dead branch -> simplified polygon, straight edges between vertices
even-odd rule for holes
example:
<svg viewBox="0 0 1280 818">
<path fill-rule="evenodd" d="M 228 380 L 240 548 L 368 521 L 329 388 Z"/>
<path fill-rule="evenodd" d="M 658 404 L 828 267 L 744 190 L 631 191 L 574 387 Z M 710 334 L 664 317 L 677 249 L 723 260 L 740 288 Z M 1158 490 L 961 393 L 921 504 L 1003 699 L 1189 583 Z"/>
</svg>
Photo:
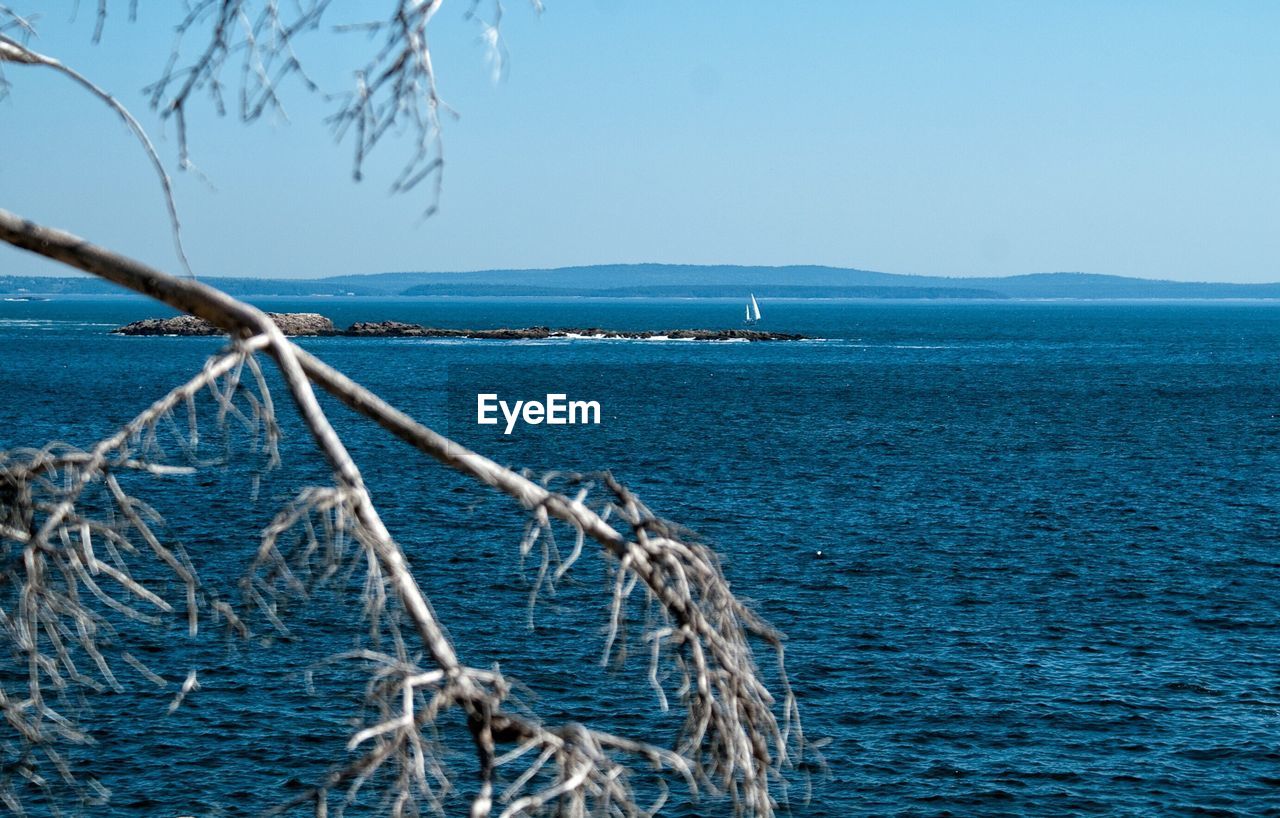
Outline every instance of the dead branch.
<svg viewBox="0 0 1280 818">
<path fill-rule="evenodd" d="M 161 185 L 171 229 L 175 250 L 184 272 L 193 275 L 182 240 L 182 229 L 171 180 L 148 135 L 133 115 L 111 94 L 101 88 L 79 72 L 57 60 L 28 48 L 24 43 L 5 34 L 4 27 L 0 24 L 0 62 L 44 67 L 69 78 L 113 110 L 125 123 L 131 133 L 142 147 Z M 0 21 L 7 13 L 14 20 L 24 23 L 23 31 L 29 33 L 33 30 L 28 23 L 0 6 Z M 99 8 L 105 14 L 105 2 Z M 4 83 L 0 82 L 0 91 L 4 88 Z"/>
<path fill-rule="evenodd" d="M 153 108 L 176 122 L 180 167 L 191 166 L 186 113 L 194 97 L 206 93 L 220 115 L 228 111 L 225 72 L 235 70 L 238 75 L 237 116 L 245 123 L 256 121 L 269 112 L 288 119 L 281 93 L 284 85 L 294 79 L 309 91 L 320 91 L 318 84 L 308 75 L 295 47 L 303 36 L 320 28 L 331 5 L 330 0 L 316 0 L 287 4 L 269 0 L 202 0 L 192 3 L 177 29 L 177 36 L 166 67 L 159 78 L 146 89 Z M 438 92 L 428 39 L 428 26 L 444 0 L 394 0 L 387 15 L 371 22 L 338 25 L 336 32 L 361 32 L 375 45 L 370 56 L 354 71 L 350 89 L 330 96 L 338 102 L 328 121 L 337 142 L 350 136 L 354 147 L 353 178 L 362 179 L 365 160 L 389 133 L 408 133 L 411 153 L 390 186 L 393 193 L 404 193 L 431 179 L 432 185 L 426 215 L 433 213 L 439 204 L 444 164 L 440 112 L 447 109 Z M 502 7 L 495 3 L 492 20 L 476 14 L 478 2 L 473 2 L 466 15 L 480 23 L 491 61 L 500 67 L 503 53 L 498 28 Z M 193 38 L 197 44 L 192 57 L 186 56 L 185 46 Z M 208 30 L 207 38 L 194 32 Z"/>
<path fill-rule="evenodd" d="M 799 742 L 795 703 L 783 676 L 782 724 L 775 713 L 776 701 L 759 677 L 751 643 L 762 642 L 782 660 L 782 637 L 735 599 L 713 553 L 678 527 L 660 520 L 609 475 L 598 478 L 611 496 L 609 507 L 622 532 L 585 504 L 582 491 L 572 498 L 550 490 L 426 428 L 287 340 L 262 312 L 199 282 L 170 276 L 71 236 L 0 211 L 0 240 L 58 260 L 210 321 L 274 358 L 293 401 L 334 474 L 335 486 L 302 496 L 266 530 L 251 572 L 250 586 L 286 590 L 307 587 L 300 575 L 330 574 L 345 565 L 346 549 L 323 549 L 305 537 L 301 555 L 280 550 L 280 534 L 320 514 L 368 557 L 366 604 L 372 632 L 380 632 L 388 606 L 380 591 L 385 588 L 435 666 L 428 670 L 414 664 L 396 626 L 392 626 L 392 652 L 361 655 L 377 665 L 365 697 L 379 718 L 352 738 L 352 748 L 370 748 L 309 795 L 320 811 L 334 789 L 345 786 L 348 798 L 380 771 L 387 772 L 393 814 L 439 802 L 449 782 L 427 733 L 448 710 L 464 715 L 479 762 L 480 795 L 472 802 L 472 816 L 489 816 L 496 801 L 505 804 L 503 815 L 565 814 L 640 815 L 623 758 L 634 757 L 688 777 L 695 784 L 726 794 L 739 812 L 768 817 L 776 809 L 771 787 L 788 761 L 788 746 Z M 508 682 L 497 673 L 466 667 L 412 573 L 404 553 L 383 524 L 365 488 L 360 471 L 316 400 L 313 383 L 424 453 L 519 500 L 541 528 L 557 518 L 596 541 L 618 564 L 611 626 L 616 631 L 634 577 L 661 612 L 661 624 L 645 633 L 657 661 L 670 659 L 682 681 L 678 694 L 686 720 L 672 751 L 572 726 L 547 727 L 510 709 Z M 533 761 L 504 791 L 496 792 L 495 772 L 519 757 Z M 497 754 L 499 745 L 514 745 L 517 755 Z"/>
<path fill-rule="evenodd" d="M 159 627 L 184 608 L 187 627 L 195 635 L 202 609 L 239 629 L 244 627 L 229 605 L 203 587 L 180 546 L 167 544 L 156 534 L 160 519 L 146 502 L 128 492 L 117 475 L 133 472 L 160 475 L 190 473 L 191 467 L 165 465 L 152 458 L 161 451 L 156 429 L 205 390 L 230 403 L 246 358 L 262 343 L 252 338 L 211 359 L 199 374 L 162 397 L 115 433 L 85 452 L 60 444 L 0 455 L 0 635 L 25 666 L 23 681 L 0 680 L 0 709 L 17 742 L 4 742 L 6 755 L 18 760 L 21 774 L 39 787 L 47 786 L 40 768 L 49 765 L 64 784 L 78 788 L 97 786 L 93 779 L 75 776 L 60 747 L 92 742 L 89 733 L 77 726 L 73 712 L 83 691 L 123 688 L 114 665 L 123 663 L 158 685 L 168 683 L 124 647 L 111 620 L 112 615 Z M 274 454 L 274 420 L 251 407 L 240 415 L 264 435 L 266 448 Z M 158 567 L 175 579 L 182 602 L 170 602 L 166 588 L 142 577 L 156 576 Z M 194 422 L 189 437 L 176 433 L 184 455 L 196 456 Z"/>
<path fill-rule="evenodd" d="M 322 28 L 332 0 L 281 3 L 277 0 L 197 0 L 186 4 L 168 59 L 158 78 L 142 90 L 163 119 L 172 118 L 176 125 L 179 169 L 196 170 L 191 155 L 187 115 L 193 101 L 205 95 L 221 116 L 232 110 L 227 97 L 235 95 L 234 111 L 242 122 L 251 123 L 270 113 L 287 120 L 283 87 L 294 80 L 308 92 L 321 92 L 320 86 L 308 73 L 296 49 L 301 38 Z M 444 0 L 392 0 L 386 16 L 369 22 L 335 25 L 336 32 L 361 32 L 374 44 L 369 57 L 352 72 L 351 86 L 343 92 L 326 94 L 336 105 L 327 121 L 337 143 L 350 137 L 353 144 L 353 178 L 362 180 L 365 161 L 389 134 L 409 135 L 410 153 L 390 187 L 392 193 L 405 193 L 430 180 L 430 193 L 424 216 L 430 216 L 438 209 L 443 184 L 444 156 L 440 112 L 452 112 L 439 96 L 428 37 L 429 24 Z M 23 16 L 0 2 L 0 64 L 45 66 L 72 79 L 118 113 L 145 149 L 162 183 L 181 265 L 190 273 L 169 178 L 142 128 L 117 99 L 62 62 L 30 49 L 25 39 L 35 33 L 34 16 Z M 494 0 L 488 17 L 479 13 L 481 0 L 472 0 L 464 15 L 478 24 L 495 79 L 501 76 L 507 58 L 500 31 L 502 4 Z M 100 42 L 110 8 L 107 0 L 98 0 L 92 40 Z M 130 0 L 128 18 L 137 19 L 137 2 Z M 0 98 L 10 85 L 0 71 Z M 541 11 L 541 0 L 529 0 L 536 13 Z"/>
</svg>

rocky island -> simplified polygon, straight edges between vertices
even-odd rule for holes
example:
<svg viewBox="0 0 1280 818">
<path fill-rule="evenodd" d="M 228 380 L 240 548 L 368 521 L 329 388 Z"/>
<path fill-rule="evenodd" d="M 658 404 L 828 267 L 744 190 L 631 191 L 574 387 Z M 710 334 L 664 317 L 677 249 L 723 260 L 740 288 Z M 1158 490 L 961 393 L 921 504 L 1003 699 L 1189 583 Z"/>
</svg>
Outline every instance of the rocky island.
<svg viewBox="0 0 1280 818">
<path fill-rule="evenodd" d="M 525 340 L 591 338 L 606 339 L 725 341 L 773 341 L 802 340 L 804 335 L 744 329 L 711 330 L 693 329 L 658 331 L 620 331 L 597 328 L 551 328 L 543 326 L 481 330 L 436 328 L 396 321 L 357 322 L 344 330 L 337 329 L 330 319 L 315 313 L 267 313 L 286 335 L 297 336 L 388 337 L 419 338 L 462 338 L 486 340 Z M 169 335 L 184 336 L 209 336 L 226 334 L 200 318 L 184 315 L 165 319 L 147 319 L 131 323 L 113 330 L 114 334 L 141 336 Z"/>
<path fill-rule="evenodd" d="M 140 320 L 112 330 L 113 334 L 144 336 L 166 335 L 175 336 L 213 336 L 226 334 L 223 330 L 198 317 L 187 315 L 161 319 L 155 318 Z M 288 336 L 311 336 L 336 334 L 335 326 L 329 318 L 313 313 L 269 313 L 268 317 Z"/>
</svg>

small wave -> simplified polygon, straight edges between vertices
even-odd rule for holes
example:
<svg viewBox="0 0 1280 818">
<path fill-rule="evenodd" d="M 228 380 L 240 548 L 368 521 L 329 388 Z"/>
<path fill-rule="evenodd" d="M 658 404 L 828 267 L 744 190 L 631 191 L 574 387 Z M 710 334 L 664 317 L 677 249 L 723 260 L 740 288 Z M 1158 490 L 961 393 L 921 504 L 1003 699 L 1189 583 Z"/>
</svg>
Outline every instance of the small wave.
<svg viewBox="0 0 1280 818">
<path fill-rule="evenodd" d="M 966 345 L 954 345 L 950 344 L 942 345 L 910 344 L 884 344 L 862 343 L 854 339 L 846 339 L 849 346 L 861 349 L 893 349 L 916 350 L 946 350 L 972 348 Z"/>
<path fill-rule="evenodd" d="M 389 341 L 393 344 L 398 345 L 418 345 L 424 343 L 429 343 L 434 345 L 457 346 L 476 343 L 470 339 L 460 338 L 387 338 L 382 340 Z M 339 338 L 334 340 L 342 341 L 343 339 Z"/>
<path fill-rule="evenodd" d="M 396 343 L 450 345 L 509 345 L 528 346 L 567 344 L 584 341 L 601 342 L 654 342 L 715 344 L 738 343 L 751 343 L 751 339 L 741 338 L 724 338 L 710 339 L 688 338 L 675 338 L 664 335 L 656 335 L 644 337 L 623 337 L 617 336 L 568 334 L 544 338 L 507 339 L 501 338 L 433 337 L 394 337 L 379 339 L 392 341 Z M 826 339 L 802 339 L 806 340 L 828 340 Z"/>
</svg>

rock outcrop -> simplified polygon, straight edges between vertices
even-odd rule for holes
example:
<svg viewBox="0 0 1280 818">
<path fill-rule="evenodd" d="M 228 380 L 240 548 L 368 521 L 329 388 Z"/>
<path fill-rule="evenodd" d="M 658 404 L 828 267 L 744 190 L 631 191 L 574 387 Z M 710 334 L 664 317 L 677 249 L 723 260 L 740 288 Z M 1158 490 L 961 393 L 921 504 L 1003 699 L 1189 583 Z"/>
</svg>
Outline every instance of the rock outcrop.
<svg viewBox="0 0 1280 818">
<path fill-rule="evenodd" d="M 358 322 L 338 334 L 355 337 L 445 337 L 490 340 L 535 340 L 563 338 L 636 339 L 655 339 L 718 341 L 736 340 L 757 341 L 802 340 L 803 335 L 741 329 L 717 330 L 619 331 L 596 328 L 564 328 L 554 329 L 543 326 L 481 330 L 432 328 L 404 322 L 384 321 L 380 322 Z"/>
<path fill-rule="evenodd" d="M 202 319 L 187 315 L 164 319 L 143 319 L 113 330 L 115 334 L 148 336 L 161 335 L 192 336 L 212 336 L 225 334 L 222 330 Z M 266 313 L 287 336 L 334 335 L 336 330 L 331 320 L 321 315 L 313 313 Z"/>
<path fill-rule="evenodd" d="M 803 335 L 743 329 L 713 330 L 692 329 L 660 331 L 619 331 L 596 328 L 566 328 L 554 329 L 542 326 L 480 330 L 435 328 L 397 321 L 357 322 L 345 330 L 337 330 L 328 318 L 314 313 L 267 313 L 287 336 L 337 335 L 351 337 L 462 338 L 486 340 L 529 340 L 583 338 L 607 339 L 725 341 L 779 341 L 804 339 Z M 148 319 L 131 323 L 112 332 L 125 335 L 165 335 L 198 336 L 222 335 L 222 331 L 201 319 L 185 315 L 167 319 Z"/>
<path fill-rule="evenodd" d="M 326 335 L 334 334 L 336 330 L 332 321 L 327 317 L 314 313 L 268 313 L 268 315 L 282 331 L 286 336 L 303 336 Z"/>
</svg>

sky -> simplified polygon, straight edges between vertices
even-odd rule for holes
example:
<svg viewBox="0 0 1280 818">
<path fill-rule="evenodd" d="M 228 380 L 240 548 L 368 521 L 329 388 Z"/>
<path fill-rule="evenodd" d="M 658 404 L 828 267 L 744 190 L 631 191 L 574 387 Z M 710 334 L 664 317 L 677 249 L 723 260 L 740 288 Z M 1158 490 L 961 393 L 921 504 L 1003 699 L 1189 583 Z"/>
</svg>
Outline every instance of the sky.
<svg viewBox="0 0 1280 818">
<path fill-rule="evenodd" d="M 201 102 L 190 116 L 191 156 L 208 180 L 178 172 L 174 130 L 150 109 L 142 88 L 162 73 L 180 3 L 142 3 L 137 22 L 127 22 L 125 0 L 114 0 L 101 45 L 92 45 L 93 2 L 72 21 L 73 2 L 9 0 L 16 9 L 42 8 L 36 48 L 77 68 L 120 97 L 150 131 L 175 178 L 187 250 L 197 275 L 300 277 L 415 270 L 442 271 L 634 262 L 773 265 L 818 264 L 905 273 L 958 276 L 1074 271 L 1184 280 L 1257 282 L 1280 280 L 1280 3 L 1101 0 L 1038 3 L 811 0 L 803 3 L 646 0 L 546 0 L 541 15 L 521 0 L 507 0 L 501 28 L 509 56 L 505 78 L 496 81 L 467 1 L 447 0 L 432 25 L 433 58 L 443 99 L 459 114 L 444 123 L 445 184 L 438 214 L 423 220 L 428 191 L 393 197 L 388 189 L 410 146 L 404 139 L 380 146 L 360 183 L 353 182 L 351 143 L 336 144 L 324 122 L 334 103 L 293 83 L 284 95 L 288 116 L 245 125 Z M 119 119 L 64 78 L 39 68 L 8 65 L 9 97 L 0 103 L 0 206 L 171 270 L 178 270 L 157 183 Z M 327 92 L 344 91 L 372 45 L 361 37 L 325 29 L 310 34 L 300 56 Z M 64 273 L 60 267 L 2 247 L 0 275 Z M 337 2 L 330 23 L 359 21 L 357 4 Z"/>
</svg>

